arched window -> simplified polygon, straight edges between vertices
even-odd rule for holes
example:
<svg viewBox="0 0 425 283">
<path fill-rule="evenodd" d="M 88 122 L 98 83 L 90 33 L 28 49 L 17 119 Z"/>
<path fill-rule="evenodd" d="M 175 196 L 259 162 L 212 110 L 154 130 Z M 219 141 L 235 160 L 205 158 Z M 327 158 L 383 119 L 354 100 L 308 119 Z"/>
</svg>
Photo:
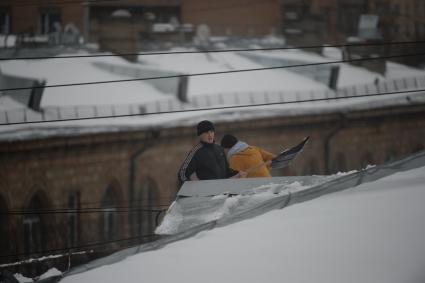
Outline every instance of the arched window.
<svg viewBox="0 0 425 283">
<path fill-rule="evenodd" d="M 45 244 L 45 240 L 43 237 L 44 233 L 44 226 L 41 215 L 36 212 L 43 209 L 43 198 L 39 192 L 32 197 L 28 206 L 27 210 L 33 212 L 30 214 L 26 214 L 23 219 L 24 237 L 24 249 L 25 253 L 30 254 L 41 252 L 44 250 Z"/>
<path fill-rule="evenodd" d="M 118 194 L 113 185 L 109 185 L 106 190 L 103 196 L 102 201 L 102 209 L 103 211 L 101 221 L 101 233 L 103 236 L 103 240 L 110 241 L 115 239 L 117 235 L 117 231 L 118 227 L 117 226 L 118 222 L 116 210 L 118 199 Z"/>
</svg>

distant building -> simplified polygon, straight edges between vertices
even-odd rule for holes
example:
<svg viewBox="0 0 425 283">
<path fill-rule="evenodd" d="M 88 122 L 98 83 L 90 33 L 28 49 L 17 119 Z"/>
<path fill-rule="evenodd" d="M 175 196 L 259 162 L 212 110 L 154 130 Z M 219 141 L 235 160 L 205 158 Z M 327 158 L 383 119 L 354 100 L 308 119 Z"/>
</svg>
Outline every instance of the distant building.
<svg viewBox="0 0 425 283">
<path fill-rule="evenodd" d="M 178 28 L 181 20 L 180 13 L 180 1 L 176 0 L 144 0 L 140 1 L 130 0 L 115 2 L 104 2 L 91 4 L 89 18 L 89 31 L 88 40 L 91 42 L 98 42 L 101 48 L 121 53 L 136 53 L 143 48 L 145 49 L 151 45 L 154 41 L 171 41 L 178 42 L 182 40 L 180 31 Z M 167 25 L 168 29 L 158 29 L 158 25 Z M 127 58 L 131 60 L 136 58 Z"/>
<path fill-rule="evenodd" d="M 0 5 L 0 34 L 19 34 L 18 43 L 29 41 L 39 43 L 41 38 L 35 39 L 34 35 L 45 35 L 44 43 L 52 40 L 56 43 L 63 43 L 62 37 L 69 32 L 78 33 L 85 41 L 105 43 L 105 48 L 113 50 L 118 49 L 123 52 L 136 50 L 138 42 L 141 38 L 141 33 L 151 30 L 153 24 L 157 23 L 180 22 L 180 5 L 178 0 L 146 0 L 136 1 L 132 0 L 116 1 L 79 1 L 72 1 L 60 0 L 54 1 L 46 0 L 21 2 L 10 0 L 4 0 Z M 57 33 L 57 39 L 53 37 Z"/>
<path fill-rule="evenodd" d="M 0 34 L 48 35 L 59 31 L 76 30 L 88 41 L 109 45 L 114 41 L 131 46 L 136 49 L 151 41 L 180 41 L 191 40 L 191 36 L 186 36 L 202 25 L 207 25 L 211 35 L 254 36 L 262 36 L 273 33 L 283 35 L 291 45 L 336 43 L 345 42 L 348 37 L 361 37 L 368 33 L 368 40 L 399 41 L 416 40 L 425 38 L 425 2 L 420 0 L 306 0 L 302 1 L 292 0 L 218 0 L 214 1 L 196 0 L 149 0 L 91 1 L 76 1 L 56 0 L 25 1 L 3 0 L 0 4 Z M 376 21 L 364 21 L 366 15 L 375 16 Z"/>
<path fill-rule="evenodd" d="M 320 42 L 339 42 L 344 41 L 347 37 L 359 35 L 359 23 L 362 15 L 376 15 L 378 18 L 378 28 L 381 34 L 383 40 L 416 40 L 425 37 L 425 2 L 418 0 L 307 0 L 303 1 L 289 0 L 281 0 L 283 28 L 282 31 L 284 35 L 299 34 L 299 37 L 307 35 L 312 31 L 317 30 L 321 38 Z"/>
</svg>

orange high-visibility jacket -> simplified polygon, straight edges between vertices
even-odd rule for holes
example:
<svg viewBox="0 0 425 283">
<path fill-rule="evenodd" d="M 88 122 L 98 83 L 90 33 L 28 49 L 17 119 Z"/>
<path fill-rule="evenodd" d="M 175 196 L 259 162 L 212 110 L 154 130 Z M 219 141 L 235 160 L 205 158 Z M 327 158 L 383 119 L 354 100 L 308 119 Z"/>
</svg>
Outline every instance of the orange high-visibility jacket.
<svg viewBox="0 0 425 283">
<path fill-rule="evenodd" d="M 229 161 L 230 167 L 235 170 L 240 171 L 245 171 L 254 166 L 259 164 L 274 159 L 275 155 L 260 148 L 255 146 L 249 146 L 246 148 L 241 150 L 230 156 Z M 270 170 L 271 168 L 266 166 L 262 166 L 248 173 L 247 177 L 271 177 Z"/>
</svg>

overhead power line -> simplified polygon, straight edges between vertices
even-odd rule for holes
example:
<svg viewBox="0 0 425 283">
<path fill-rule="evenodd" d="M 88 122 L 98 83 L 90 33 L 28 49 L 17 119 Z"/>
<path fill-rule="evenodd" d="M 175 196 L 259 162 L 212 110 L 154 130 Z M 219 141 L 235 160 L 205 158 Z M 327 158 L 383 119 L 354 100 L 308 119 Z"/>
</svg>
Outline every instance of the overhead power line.
<svg viewBox="0 0 425 283">
<path fill-rule="evenodd" d="M 300 64 L 280 66 L 270 67 L 254 68 L 212 72 L 185 74 L 164 76 L 150 77 L 129 79 L 115 80 L 102 81 L 88 82 L 78 83 L 62 84 L 39 86 L 10 88 L 0 89 L 0 91 L 16 91 L 21 90 L 40 89 L 49 88 L 68 87 L 88 85 L 96 85 L 103 84 L 120 83 L 140 81 L 150 80 L 165 79 L 187 77 L 203 76 L 214 75 L 220 75 L 234 73 L 250 72 L 259 71 L 294 68 L 314 66 L 333 64 L 367 61 L 376 60 L 389 59 L 409 57 L 413 57 L 424 56 L 425 52 L 419 53 L 396 55 L 367 58 L 352 59 L 342 60 L 323 62 Z"/>
<path fill-rule="evenodd" d="M 33 257 L 13 262 L 5 263 L 0 263 L 0 268 L 3 269 L 9 267 L 16 266 L 20 266 L 28 264 L 33 264 L 37 262 L 39 263 L 42 262 L 50 260 L 55 260 L 59 258 L 65 257 L 69 257 L 79 255 L 85 255 L 93 253 L 95 251 L 92 249 L 90 250 L 80 251 L 74 252 L 70 252 L 59 254 L 52 255 L 52 254 L 34 258 Z"/>
<path fill-rule="evenodd" d="M 73 208 L 57 206 L 51 205 L 53 206 L 44 207 L 41 209 L 30 209 L 10 208 L 6 210 L 0 210 L 0 215 L 4 214 L 8 214 L 10 212 L 14 213 L 34 211 L 36 215 L 40 211 L 54 211 L 83 210 L 103 210 L 112 208 L 121 209 L 145 209 L 148 207 L 147 203 L 151 204 L 151 200 L 147 199 L 140 199 L 142 200 L 126 201 L 114 201 L 113 205 L 117 205 L 118 206 L 104 207 L 98 207 L 103 204 L 100 202 L 81 202 L 78 204 L 82 207 L 78 208 Z M 158 197 L 160 198 L 155 198 L 155 202 L 160 200 L 165 202 L 161 204 L 150 205 L 152 208 L 167 207 L 176 198 L 166 197 Z M 129 204 L 129 206 L 121 206 L 118 204 Z M 91 207 L 87 205 L 98 205 L 95 207 Z M 135 204 L 132 207 L 131 204 Z"/>
<path fill-rule="evenodd" d="M 0 124 L 0 126 L 29 124 L 48 123 L 71 121 L 88 120 L 96 119 L 117 118 L 131 117 L 152 115 L 165 114 L 172 114 L 190 112 L 208 111 L 215 110 L 237 109 L 253 107 L 257 107 L 279 105 L 302 103 L 315 102 L 346 99 L 353 98 L 358 98 L 378 96 L 382 96 L 396 94 L 402 94 L 424 92 L 425 89 L 416 89 L 418 90 L 398 91 L 389 92 L 358 95 L 347 96 L 341 97 L 334 97 L 314 99 L 309 99 L 293 101 L 268 103 L 252 104 L 231 106 L 227 106 L 204 108 L 190 109 L 169 111 L 155 112 L 149 113 L 129 114 L 110 116 L 105 116 L 89 117 L 79 118 L 61 119 L 38 121 L 17 122 L 9 123 L 4 123 Z"/>
<path fill-rule="evenodd" d="M 30 210 L 18 210 L 0 211 L 0 215 L 32 215 L 53 214 L 69 214 L 92 213 L 99 213 L 112 212 L 116 213 L 135 212 L 156 212 L 156 213 L 165 211 L 162 209 L 152 209 L 133 207 L 110 207 L 106 208 L 93 208 L 71 209 L 54 209 L 48 210 L 50 209 Z"/>
<path fill-rule="evenodd" d="M 113 205 L 122 204 L 136 204 L 133 206 L 138 206 L 142 203 L 151 203 L 151 199 L 147 198 L 141 198 L 143 199 L 135 200 L 114 200 Z M 79 205 L 82 206 L 87 206 L 84 208 L 91 208 L 90 205 L 94 205 L 98 206 L 103 204 L 99 201 L 94 201 L 92 202 L 80 202 Z M 164 201 L 165 203 L 169 203 L 175 199 L 174 197 L 155 197 L 155 201 Z M 68 207 L 64 208 L 63 207 L 61 208 L 57 206 L 53 206 L 48 208 L 49 209 L 68 209 Z M 158 204 L 154 206 L 160 207 L 158 206 L 169 206 L 166 204 Z"/>
<path fill-rule="evenodd" d="M 81 245 L 68 247 L 64 248 L 60 248 L 36 251 L 28 253 L 20 253 L 0 255 L 0 258 L 14 258 L 23 256 L 38 255 L 44 255 L 54 253 L 63 252 L 67 252 L 71 250 L 75 251 L 79 251 L 90 248 L 98 246 L 108 245 L 110 244 L 123 242 L 130 241 L 141 240 L 141 239 L 157 237 L 159 238 L 159 235 L 154 234 L 150 234 L 148 235 L 144 235 L 133 237 L 118 239 L 114 240 L 97 242 L 89 243 Z"/>
<path fill-rule="evenodd" d="M 216 53 L 241 52 L 271 51 L 293 50 L 316 49 L 326 47 L 342 48 L 351 47 L 365 47 L 378 46 L 401 45 L 421 44 L 425 44 L 425 41 L 403 41 L 399 42 L 387 42 L 365 43 L 339 44 L 328 44 L 305 46 L 280 47 L 260 48 L 227 49 L 211 50 L 182 51 L 147 52 L 133 53 L 100 54 L 82 55 L 47 56 L 29 57 L 7 57 L 0 58 L 0 61 L 23 60 L 36 60 L 59 59 L 71 59 L 84 58 L 107 57 L 115 57 L 119 56 L 123 57 L 128 56 L 142 56 L 165 55 L 176 55 L 193 54 Z"/>
<path fill-rule="evenodd" d="M 44 255 L 40 257 L 24 259 L 17 262 L 5 263 L 0 264 L 0 268 L 4 267 L 13 266 L 18 266 L 28 264 L 32 264 L 35 262 L 40 262 L 59 258 L 60 257 L 65 257 L 78 255 L 83 254 L 90 254 L 96 252 L 111 250 L 110 248 L 104 247 L 103 248 L 91 249 L 86 250 L 80 249 L 74 252 L 64 248 L 61 253 L 57 254 L 49 254 L 52 250 L 46 250 L 41 254 Z M 130 245 L 120 245 L 120 250 L 137 247 L 141 247 L 141 244 L 134 244 Z M 158 238 L 161 236 L 154 234 L 151 235 L 141 236 L 143 238 L 150 237 L 154 237 Z M 8 257 L 12 258 L 15 257 L 22 256 L 22 254 L 16 254 L 18 255 L 5 256 L 3 257 Z M 34 253 L 31 255 L 39 255 L 39 253 Z M 53 253 L 57 253 L 59 251 L 53 251 Z M 28 256 L 32 254 L 24 254 Z"/>
</svg>

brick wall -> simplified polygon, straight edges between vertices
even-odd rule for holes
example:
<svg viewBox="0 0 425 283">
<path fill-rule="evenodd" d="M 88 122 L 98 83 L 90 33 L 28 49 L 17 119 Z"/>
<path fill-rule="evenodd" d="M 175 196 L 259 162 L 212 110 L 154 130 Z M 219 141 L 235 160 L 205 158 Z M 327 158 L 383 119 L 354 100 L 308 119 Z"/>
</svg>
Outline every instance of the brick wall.
<svg viewBox="0 0 425 283">
<path fill-rule="evenodd" d="M 11 29 L 12 33 L 27 33 L 31 31 L 35 33 L 39 33 L 40 29 L 40 9 L 47 8 L 55 8 L 59 10 L 61 15 L 61 20 L 62 30 L 68 23 L 73 23 L 79 29 L 82 34 L 83 30 L 83 11 L 84 7 L 80 4 L 58 4 L 59 1 L 55 1 L 56 5 L 44 5 L 40 4 L 37 6 L 26 5 L 18 6 L 20 5 L 13 6 L 14 3 L 9 4 L 12 6 L 11 13 Z M 9 3 L 5 3 L 6 6 Z"/>
<path fill-rule="evenodd" d="M 276 32 L 280 30 L 281 17 L 280 12 L 280 5 L 279 1 L 275 0 L 257 1 L 259 0 L 225 0 L 209 1 L 187 0 L 182 0 L 181 9 L 183 23 L 190 23 L 196 26 L 202 24 L 206 24 L 210 27 L 212 35 L 256 35 L 254 36 L 270 34 L 273 29 Z"/>
<path fill-rule="evenodd" d="M 62 213 L 36 213 L 28 215 L 23 214 L 11 215 L 1 218 L 2 224 L 6 223 L 10 224 L 8 233 L 1 235 L 2 240 L 14 243 L 6 250 L 2 250 L 2 254 L 23 254 L 16 258 L 0 258 L 2 262 L 15 261 L 29 256 L 38 257 L 39 253 L 27 254 L 25 242 L 25 220 L 34 216 L 39 216 L 42 230 L 41 247 L 34 248 L 33 252 L 39 249 L 48 250 L 53 250 L 99 242 L 140 236 L 140 231 L 133 231 L 130 224 L 138 215 L 146 212 L 130 212 L 133 206 L 140 210 L 142 205 L 138 203 L 128 203 L 133 198 L 129 195 L 134 195 L 144 187 L 135 187 L 133 194 L 130 189 L 131 185 L 130 171 L 131 163 L 131 157 L 139 148 L 144 146 L 145 133 L 141 132 L 120 135 L 114 134 L 57 138 L 10 143 L 2 143 L 0 147 L 1 156 L 0 161 L 0 201 L 3 202 L 2 210 L 12 211 L 21 210 L 32 211 L 31 204 L 36 196 L 41 200 L 42 210 L 55 210 Z M 112 207 L 116 210 L 123 206 L 123 212 L 112 213 L 113 224 L 111 236 L 105 235 L 105 212 L 98 209 Z M 79 219 L 75 243 L 68 243 L 69 230 L 68 225 L 71 214 Z M 106 246 L 94 246 L 93 249 L 103 252 L 106 248 L 110 251 L 121 246 L 126 246 L 149 239 L 140 237 L 140 240 L 119 242 Z M 78 195 L 78 206 L 74 208 L 86 210 L 80 214 L 64 213 L 63 209 L 70 209 L 69 202 L 69 197 L 72 192 Z M 105 198 L 108 188 L 112 193 L 112 203 L 105 205 Z M 152 227 L 143 227 L 145 234 L 152 234 Z M 88 211 L 95 208 L 96 212 Z"/>
</svg>

